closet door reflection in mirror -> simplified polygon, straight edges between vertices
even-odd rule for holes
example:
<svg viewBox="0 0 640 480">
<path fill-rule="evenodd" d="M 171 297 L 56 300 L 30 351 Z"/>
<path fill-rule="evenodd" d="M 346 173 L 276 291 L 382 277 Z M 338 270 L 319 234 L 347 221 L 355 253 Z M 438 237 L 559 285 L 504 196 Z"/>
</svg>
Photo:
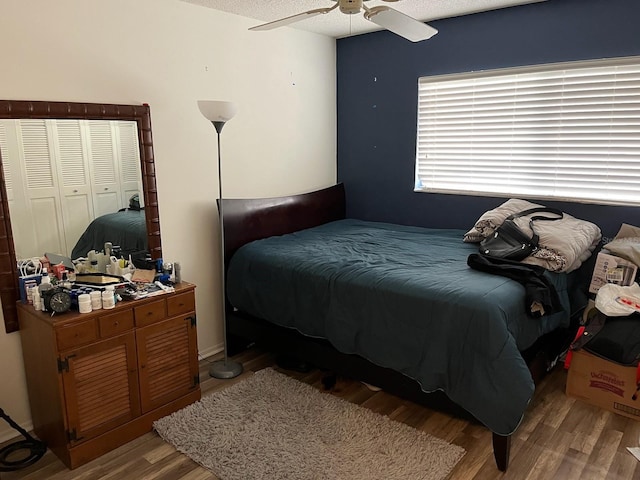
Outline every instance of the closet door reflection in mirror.
<svg viewBox="0 0 640 480">
<path fill-rule="evenodd" d="M 54 253 L 70 257 L 76 243 L 87 227 L 95 218 L 127 208 L 131 199 L 136 195 L 141 207 L 143 199 L 141 167 L 137 126 L 136 121 L 107 120 L 29 119 L 0 119 L 0 146 L 16 254 L 17 259 Z"/>
</svg>

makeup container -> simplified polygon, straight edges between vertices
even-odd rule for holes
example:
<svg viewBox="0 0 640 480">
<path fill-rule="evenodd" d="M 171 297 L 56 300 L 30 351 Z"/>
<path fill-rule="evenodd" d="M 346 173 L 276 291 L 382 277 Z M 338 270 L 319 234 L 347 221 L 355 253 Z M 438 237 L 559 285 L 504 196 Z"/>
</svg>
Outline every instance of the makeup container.
<svg viewBox="0 0 640 480">
<path fill-rule="evenodd" d="M 85 293 L 78 295 L 78 305 L 79 313 L 89 313 L 92 311 L 92 307 L 90 295 L 91 294 Z"/>
<path fill-rule="evenodd" d="M 105 290 L 102 293 L 102 309 L 111 309 L 115 307 L 115 288 L 112 286 L 107 286 Z"/>
<path fill-rule="evenodd" d="M 102 296 L 100 291 L 96 290 L 89 293 L 90 297 L 92 310 L 95 310 L 102 309 Z"/>
</svg>

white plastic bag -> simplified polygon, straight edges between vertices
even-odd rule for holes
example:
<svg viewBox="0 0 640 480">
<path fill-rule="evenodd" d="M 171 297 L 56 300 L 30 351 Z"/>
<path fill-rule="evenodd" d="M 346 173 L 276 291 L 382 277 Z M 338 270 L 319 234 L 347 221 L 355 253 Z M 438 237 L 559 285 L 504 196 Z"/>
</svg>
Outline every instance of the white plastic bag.
<svg viewBox="0 0 640 480">
<path fill-rule="evenodd" d="M 620 299 L 627 299 L 636 304 L 640 304 L 640 287 L 636 282 L 629 286 L 622 286 L 614 284 L 605 284 L 598 290 L 595 301 L 595 305 L 598 310 L 608 316 L 627 316 L 637 311 L 633 306 L 623 303 Z"/>
</svg>

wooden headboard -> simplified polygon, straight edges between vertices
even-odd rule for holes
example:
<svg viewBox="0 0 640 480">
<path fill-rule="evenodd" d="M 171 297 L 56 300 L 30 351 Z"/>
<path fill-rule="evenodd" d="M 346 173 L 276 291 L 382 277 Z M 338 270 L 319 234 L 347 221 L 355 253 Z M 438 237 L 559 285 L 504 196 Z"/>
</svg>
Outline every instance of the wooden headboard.
<svg viewBox="0 0 640 480">
<path fill-rule="evenodd" d="M 334 186 L 308 193 L 281 197 L 254 199 L 223 199 L 224 226 L 225 238 L 225 264 L 229 260 L 236 250 L 246 243 L 263 238 L 289 233 L 345 218 L 345 196 L 344 187 L 342 183 Z"/>
</svg>

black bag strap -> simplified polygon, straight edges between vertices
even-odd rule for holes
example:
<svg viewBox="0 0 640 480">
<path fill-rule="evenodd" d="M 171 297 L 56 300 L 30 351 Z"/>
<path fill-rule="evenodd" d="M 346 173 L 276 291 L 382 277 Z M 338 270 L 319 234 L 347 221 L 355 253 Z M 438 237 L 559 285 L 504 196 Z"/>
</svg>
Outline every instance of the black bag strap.
<svg viewBox="0 0 640 480">
<path fill-rule="evenodd" d="M 559 216 L 557 217 L 535 216 L 530 219 L 530 221 L 539 220 L 555 221 L 563 218 L 563 212 L 558 209 L 550 207 L 535 207 L 523 211 L 514 213 L 505 218 L 508 220 L 512 220 L 519 217 L 541 212 L 551 213 Z"/>
<path fill-rule="evenodd" d="M 519 217 L 542 212 L 558 215 L 558 217 L 536 216 L 531 217 L 529 221 L 529 228 L 531 229 L 532 233 L 531 243 L 537 247 L 539 239 L 539 237 L 533 226 L 533 222 L 536 220 L 555 221 L 563 218 L 563 212 L 558 209 L 550 207 L 535 207 L 520 212 L 516 212 L 506 217 L 505 221 L 514 219 Z"/>
</svg>

